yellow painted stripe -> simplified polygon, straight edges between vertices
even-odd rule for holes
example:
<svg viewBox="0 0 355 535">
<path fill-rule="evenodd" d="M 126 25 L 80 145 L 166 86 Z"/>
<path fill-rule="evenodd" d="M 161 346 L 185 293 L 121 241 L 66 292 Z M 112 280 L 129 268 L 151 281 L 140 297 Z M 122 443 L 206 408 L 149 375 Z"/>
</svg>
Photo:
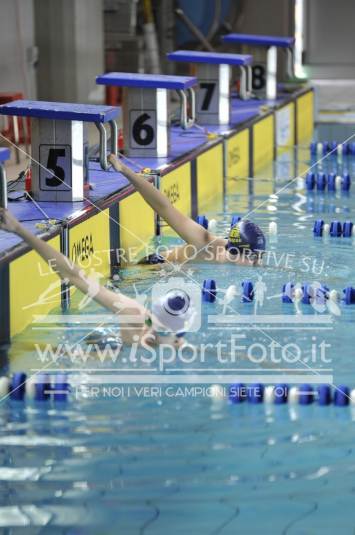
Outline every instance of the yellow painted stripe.
<svg viewBox="0 0 355 535">
<path fill-rule="evenodd" d="M 249 176 L 249 130 L 246 129 L 225 140 L 226 148 L 226 186 L 227 194 L 236 194 L 240 193 L 244 194 L 248 194 L 248 181 L 244 179 Z"/>
<path fill-rule="evenodd" d="M 149 246 L 155 233 L 155 216 L 154 212 L 137 191 L 121 201 L 119 205 L 120 237 L 120 247 L 122 251 L 121 260 L 124 265 L 128 263 L 133 262 L 142 255 L 149 252 Z"/>
<path fill-rule="evenodd" d="M 191 216 L 191 164 L 189 162 L 162 177 L 160 183 L 160 189 L 168 198 L 173 205 L 184 215 Z M 164 226 L 164 221 L 161 232 L 163 236 L 176 236 L 176 233 L 168 226 Z"/>
<path fill-rule="evenodd" d="M 295 103 L 292 102 L 282 107 L 276 111 L 276 138 L 277 150 L 278 156 L 293 147 L 295 143 Z"/>
<path fill-rule="evenodd" d="M 254 173 L 261 169 L 274 159 L 274 115 L 270 115 L 253 125 L 253 165 Z"/>
<path fill-rule="evenodd" d="M 313 137 L 314 127 L 314 95 L 313 91 L 310 91 L 305 94 L 297 98 L 297 118 L 296 116 L 297 124 L 297 143 L 299 144 L 302 142 L 309 141 Z"/>
<path fill-rule="evenodd" d="M 223 195 L 223 147 L 222 142 L 197 157 L 197 167 L 196 165 L 197 177 L 198 207 L 199 214 L 202 214 L 206 211 L 213 209 L 214 211 L 219 210 L 222 205 Z"/>
<path fill-rule="evenodd" d="M 69 229 L 69 258 L 88 273 L 92 270 L 105 276 L 109 275 L 110 271 L 110 227 L 109 210 L 107 209 Z"/>
<path fill-rule="evenodd" d="M 60 299 L 61 283 L 59 277 L 48 267 L 46 262 L 34 251 L 31 251 L 11 262 L 9 266 L 10 282 L 10 327 L 11 337 L 20 332 L 31 323 L 34 314 L 46 314 L 54 308 L 60 305 Z M 60 237 L 58 236 L 47 242 L 58 251 L 60 250 Z"/>
</svg>

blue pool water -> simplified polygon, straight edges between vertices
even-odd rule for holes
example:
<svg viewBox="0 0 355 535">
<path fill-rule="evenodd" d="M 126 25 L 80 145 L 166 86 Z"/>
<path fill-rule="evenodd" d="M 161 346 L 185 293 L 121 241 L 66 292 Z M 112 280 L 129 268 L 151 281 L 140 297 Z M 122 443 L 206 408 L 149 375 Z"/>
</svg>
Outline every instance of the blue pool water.
<svg viewBox="0 0 355 535">
<path fill-rule="evenodd" d="M 101 389 L 98 397 L 92 398 L 83 390 L 66 404 L 5 402 L 0 405 L 0 531 L 6 533 L 121 534 L 260 534 L 354 533 L 355 409 L 319 406 L 230 404 L 227 400 L 200 395 L 181 395 L 174 382 L 162 386 L 162 395 L 143 397 L 139 384 L 124 388 L 122 395 Z M 309 152 L 306 148 L 284 153 L 275 164 L 257 175 L 252 196 L 247 196 L 248 180 L 242 184 L 243 194 L 229 195 L 225 205 L 205 215 L 217 220 L 218 233 L 226 234 L 232 214 L 245 214 L 253 210 L 251 216 L 266 232 L 271 221 L 278 222 L 278 238 L 269 243 L 269 250 L 274 252 L 268 267 L 254 268 L 195 263 L 185 266 L 183 273 L 172 273 L 201 284 L 205 278 L 214 278 L 221 290 L 250 278 L 254 283 L 260 274 L 267 287 L 265 299 L 256 314 L 281 315 L 291 318 L 308 316 L 309 321 L 292 329 L 293 324 L 269 324 L 245 331 L 223 324 L 213 329 L 207 324 L 208 316 L 221 312 L 221 302 L 202 306 L 202 326 L 199 332 L 187 334 L 190 344 L 211 343 L 204 362 L 195 364 L 201 373 L 213 368 L 214 384 L 225 372 L 225 366 L 216 361 L 215 345 L 220 339 L 227 343 L 232 333 L 245 332 L 247 343 L 297 343 L 303 352 L 301 361 L 287 363 L 290 374 L 312 373 L 315 383 L 326 368 L 330 369 L 336 385 L 344 383 L 355 387 L 355 359 L 353 353 L 353 330 L 355 323 L 355 307 L 340 305 L 340 315 L 331 314 L 332 322 L 326 331 L 310 323 L 315 316 L 328 313 L 301 304 L 298 315 L 294 305 L 282 305 L 280 296 L 281 287 L 286 281 L 305 282 L 317 281 L 339 291 L 355 282 L 354 246 L 351 239 L 313 239 L 313 219 L 355 219 L 355 194 L 306 193 L 298 181 L 289 181 L 310 166 Z M 33 341 L 58 343 L 65 337 L 73 344 L 89 333 L 90 326 L 76 323 L 68 317 L 69 331 L 34 331 L 30 328 L 16 339 L 10 352 L 11 370 L 29 370 L 46 365 L 51 368 L 64 366 L 84 370 L 78 375 L 84 384 L 94 375 L 93 367 L 106 376 L 122 364 L 128 353 L 123 350 L 118 360 L 101 363 L 92 355 L 84 363 L 80 357 L 41 364 L 33 350 Z M 140 293 L 149 292 L 152 285 L 173 275 L 168 271 L 161 274 L 161 267 L 134 267 L 125 269 L 118 287 L 133 296 L 132 282 Z M 267 378 L 270 373 L 285 377 L 269 356 L 259 364 L 250 361 L 244 350 L 234 365 L 236 378 L 245 373 Z M 328 362 L 310 361 L 312 336 L 329 344 Z M 238 296 L 233 302 L 233 316 L 254 314 L 254 304 L 242 304 Z M 127 363 L 131 371 L 149 373 L 154 365 Z M 338 165 L 336 158 L 327 158 L 321 165 L 328 171 Z M 172 373 L 183 374 L 187 367 L 179 361 Z M 101 308 L 91 304 L 84 313 L 102 313 Z M 338 164 L 350 168 L 352 161 Z"/>
</svg>

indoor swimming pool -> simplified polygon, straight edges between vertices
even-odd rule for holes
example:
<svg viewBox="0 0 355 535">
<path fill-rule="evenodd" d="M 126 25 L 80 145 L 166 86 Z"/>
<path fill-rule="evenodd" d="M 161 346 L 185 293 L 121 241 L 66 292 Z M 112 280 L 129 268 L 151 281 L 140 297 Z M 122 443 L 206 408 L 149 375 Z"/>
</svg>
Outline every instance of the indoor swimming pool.
<svg viewBox="0 0 355 535">
<path fill-rule="evenodd" d="M 72 370 L 72 390 L 68 402 L 18 402 L 11 400 L 0 403 L 0 531 L 9 534 L 155 534 L 266 534 L 355 533 L 355 512 L 352 507 L 354 490 L 355 454 L 355 407 L 260 403 L 233 403 L 228 399 L 229 385 L 251 375 L 254 383 L 266 383 L 274 377 L 276 383 L 310 383 L 315 387 L 330 376 L 333 384 L 355 387 L 355 365 L 352 336 L 355 320 L 355 307 L 341 302 L 310 304 L 282 302 L 282 286 L 288 284 L 318 283 L 343 295 L 343 289 L 355 285 L 354 238 L 313 237 L 313 221 L 355 221 L 355 192 L 307 191 L 302 177 L 311 165 L 315 173 L 355 174 L 355 156 L 322 156 L 317 165 L 307 146 L 285 150 L 271 166 L 257 173 L 255 179 L 227 177 L 227 197 L 205 213 L 209 220 L 215 219 L 216 234 L 226 236 L 234 214 L 253 219 L 267 234 L 267 253 L 262 267 L 247 267 L 224 264 L 191 262 L 178 269 L 173 265 L 127 267 L 109 284 L 136 298 L 151 300 L 152 287 L 177 277 L 201 289 L 204 279 L 216 280 L 217 300 L 212 303 L 202 302 L 200 328 L 185 335 L 189 346 L 182 358 L 172 362 L 167 349 L 154 362 L 131 356 L 123 347 L 113 358 L 78 352 L 63 357 L 42 353 L 42 361 L 34 344 L 71 345 L 93 338 L 92 325 L 85 315 L 103 315 L 101 331 L 119 346 L 115 327 L 105 322 L 104 310 L 91 302 L 81 313 L 78 305 L 82 296 L 73 295 L 74 306 L 63 322 L 33 324 L 15 338 L 9 352 L 8 372 L 23 371 L 30 375 L 44 366 L 48 374 L 64 367 Z M 119 383 L 116 375 L 129 373 L 141 376 L 158 372 L 161 383 Z M 261 291 L 251 303 L 241 302 L 241 282 L 250 280 Z M 237 333 L 240 347 L 233 361 L 226 363 Z M 164 228 L 161 244 L 181 243 Z M 350 136 L 344 126 L 332 134 L 339 142 Z M 210 376 L 203 384 L 186 379 L 192 374 Z M 290 344 L 290 353 L 282 360 L 279 345 Z M 236 294 L 227 302 L 225 290 L 235 284 Z M 277 232 L 270 233 L 270 223 L 277 224 Z M 228 320 L 217 319 L 224 311 Z M 326 139 L 320 129 L 318 139 Z"/>
</svg>

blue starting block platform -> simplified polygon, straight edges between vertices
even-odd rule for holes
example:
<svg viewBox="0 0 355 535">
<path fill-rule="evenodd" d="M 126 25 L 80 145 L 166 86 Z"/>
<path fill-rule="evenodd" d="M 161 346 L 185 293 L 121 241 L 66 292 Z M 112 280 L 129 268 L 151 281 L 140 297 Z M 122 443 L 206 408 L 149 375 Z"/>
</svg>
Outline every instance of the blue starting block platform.
<svg viewBox="0 0 355 535">
<path fill-rule="evenodd" d="M 1 146 L 0 151 L 0 162 L 2 163 L 10 159 L 10 149 L 5 147 L 3 149 Z"/>
<path fill-rule="evenodd" d="M 26 100 L 19 100 L 0 106 L 0 114 L 31 117 L 32 175 L 32 196 L 37 201 L 81 201 L 84 197 L 84 190 L 88 180 L 88 142 L 87 123 L 91 122 L 95 124 L 99 132 L 100 140 L 100 164 L 105 171 L 109 168 L 107 160 L 107 135 L 104 123 L 108 123 L 111 131 L 111 152 L 117 155 L 117 146 L 118 134 L 115 120 L 119 114 L 120 109 L 116 107 Z"/>
<path fill-rule="evenodd" d="M 168 75 L 113 72 L 96 77 L 96 83 L 101 84 L 122 87 L 123 133 L 125 153 L 129 156 L 140 157 L 167 157 L 169 153 L 170 137 L 169 127 L 170 123 L 169 114 L 169 103 L 167 91 L 172 90 L 177 91 L 180 99 L 180 117 L 179 122 L 182 129 L 190 128 L 195 123 L 195 94 L 193 89 L 197 84 L 197 78 L 189 76 L 172 76 Z"/>
<path fill-rule="evenodd" d="M 166 89 L 173 90 L 184 90 L 192 87 L 197 84 L 197 79 L 194 77 L 180 76 L 153 74 L 143 74 L 131 73 L 113 72 L 98 76 L 97 75 L 96 82 L 97 84 L 136 88 Z"/>
<path fill-rule="evenodd" d="M 199 84 L 197 95 L 197 121 L 201 124 L 226 124 L 230 123 L 230 90 L 231 68 L 237 66 L 241 70 L 240 85 L 240 97 L 247 100 L 251 94 L 251 87 L 252 73 L 250 67 L 253 61 L 253 57 L 249 55 L 181 50 L 167 54 L 167 57 L 172 61 L 194 63 Z"/>
<path fill-rule="evenodd" d="M 41 119 L 66 120 L 73 121 L 96 122 L 103 123 L 117 118 L 120 110 L 116 107 L 96 105 L 77 104 L 24 100 L 18 100 L 0 106 L 0 114 L 5 115 L 31 117 Z"/>
<path fill-rule="evenodd" d="M 168 59 L 174 61 L 197 63 L 217 64 L 215 65 L 225 64 L 238 66 L 251 65 L 253 61 L 252 55 L 227 53 L 205 52 L 185 50 L 180 50 L 167 54 Z"/>
<path fill-rule="evenodd" d="M 242 34 L 236 33 L 232 33 L 221 37 L 224 43 L 234 44 L 246 46 L 250 49 L 262 47 L 266 49 L 266 71 L 264 65 L 255 63 L 253 67 L 253 79 L 252 86 L 254 91 L 262 94 L 266 93 L 266 99 L 276 99 L 277 95 L 277 51 L 279 48 L 285 51 L 287 56 L 287 73 L 290 78 L 294 78 L 294 57 L 293 50 L 295 41 L 294 37 L 275 36 Z"/>
<path fill-rule="evenodd" d="M 222 36 L 223 41 L 227 43 L 236 43 L 248 45 L 253 46 L 257 46 L 270 47 L 272 46 L 284 48 L 288 48 L 293 46 L 295 42 L 295 37 L 285 37 L 275 36 L 259 35 L 245 34 L 233 33 Z"/>
</svg>

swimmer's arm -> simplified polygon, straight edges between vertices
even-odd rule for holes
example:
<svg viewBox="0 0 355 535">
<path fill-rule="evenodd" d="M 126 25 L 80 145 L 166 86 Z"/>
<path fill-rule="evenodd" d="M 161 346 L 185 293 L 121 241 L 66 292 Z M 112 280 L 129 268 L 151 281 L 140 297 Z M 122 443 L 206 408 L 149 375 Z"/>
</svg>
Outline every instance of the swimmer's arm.
<svg viewBox="0 0 355 535">
<path fill-rule="evenodd" d="M 0 228 L 9 232 L 15 233 L 20 237 L 45 260 L 50 267 L 63 279 L 67 279 L 70 283 L 86 294 L 92 295 L 92 298 L 103 306 L 115 313 L 127 315 L 132 315 L 147 316 L 147 311 L 138 303 L 134 300 L 122 294 L 113 292 L 100 285 L 96 284 L 95 288 L 95 292 L 91 292 L 94 281 L 85 275 L 84 271 L 77 266 L 61 253 L 44 241 L 22 226 L 20 222 L 7 210 L 0 208 Z"/>
<path fill-rule="evenodd" d="M 170 203 L 169 199 L 156 188 L 141 175 L 136 173 L 130 169 L 113 155 L 109 155 L 109 160 L 115 170 L 123 174 L 143 197 L 148 204 L 176 231 L 178 235 L 188 243 L 200 249 L 205 248 L 209 243 L 215 244 L 216 237 L 190 218 L 180 212 Z"/>
</svg>

